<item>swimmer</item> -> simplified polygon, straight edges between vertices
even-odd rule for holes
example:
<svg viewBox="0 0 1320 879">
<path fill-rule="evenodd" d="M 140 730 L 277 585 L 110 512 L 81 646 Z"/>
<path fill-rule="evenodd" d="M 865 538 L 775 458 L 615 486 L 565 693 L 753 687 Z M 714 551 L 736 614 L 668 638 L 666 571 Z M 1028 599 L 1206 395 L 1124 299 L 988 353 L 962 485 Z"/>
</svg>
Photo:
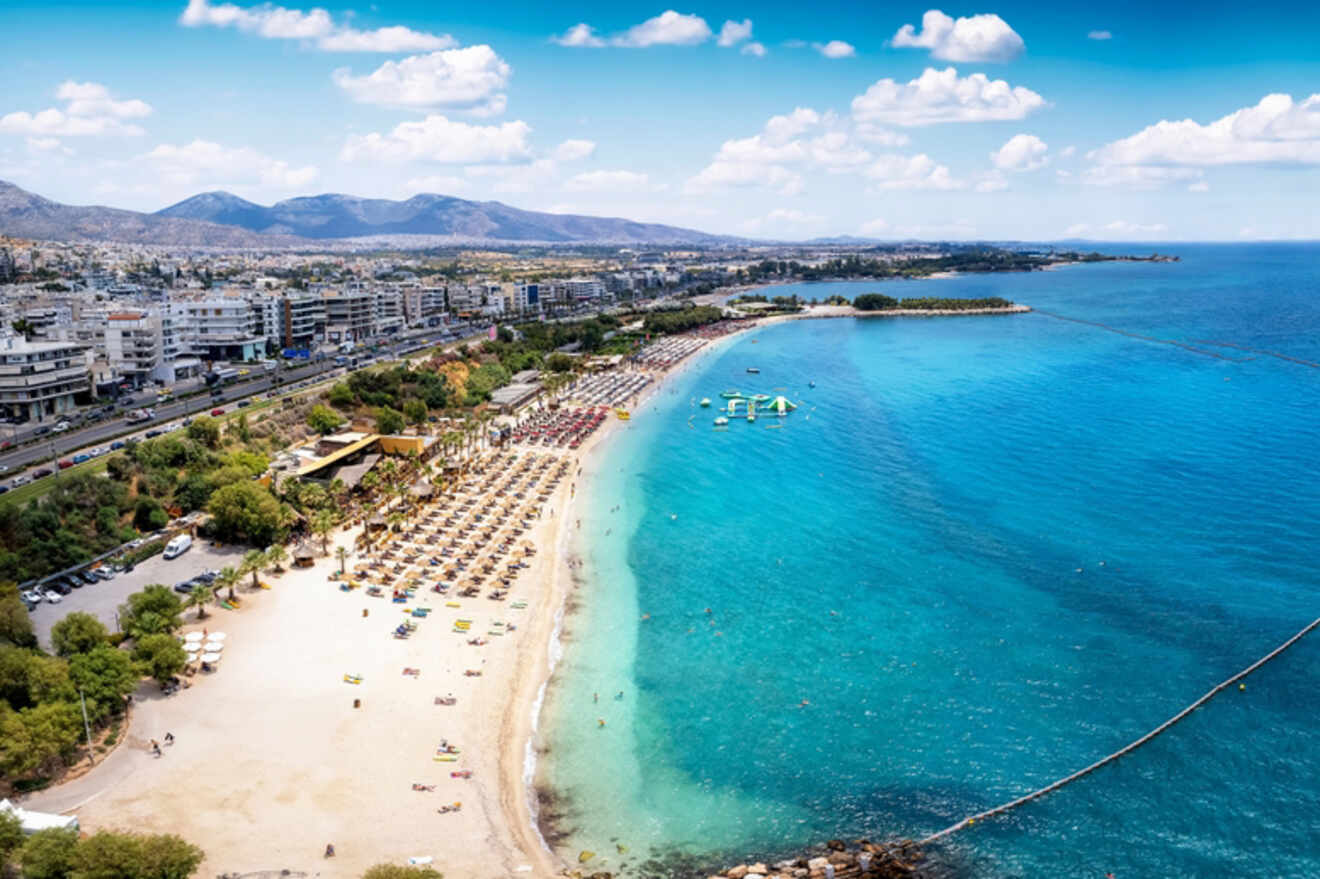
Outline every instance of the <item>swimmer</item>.
<svg viewBox="0 0 1320 879">
<path fill-rule="evenodd" d="M 603 728 L 607 725 L 603 718 L 598 718 L 598 728 Z"/>
</svg>

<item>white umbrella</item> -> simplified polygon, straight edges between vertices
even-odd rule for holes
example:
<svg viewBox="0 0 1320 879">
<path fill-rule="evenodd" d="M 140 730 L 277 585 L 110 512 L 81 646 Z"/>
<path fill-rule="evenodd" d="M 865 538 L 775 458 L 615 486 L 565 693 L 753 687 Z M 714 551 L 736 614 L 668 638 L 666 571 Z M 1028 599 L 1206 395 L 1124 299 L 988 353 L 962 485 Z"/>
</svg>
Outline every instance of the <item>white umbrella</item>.
<svg viewBox="0 0 1320 879">
<path fill-rule="evenodd" d="M 186 651 L 186 657 L 188 662 L 195 662 L 200 654 L 195 650 Z"/>
<path fill-rule="evenodd" d="M 222 632 L 212 632 L 207 636 L 207 640 L 212 641 L 224 641 L 227 637 L 226 633 Z"/>
<path fill-rule="evenodd" d="M 222 654 L 214 652 L 208 652 L 201 656 L 202 662 L 211 663 L 219 662 Z"/>
<path fill-rule="evenodd" d="M 203 649 L 209 652 L 219 652 L 223 650 L 223 642 L 211 642 L 209 641 L 205 644 Z"/>
<path fill-rule="evenodd" d="M 201 641 L 206 637 L 202 632 L 195 631 L 186 634 L 184 637 L 185 642 L 193 643 Z"/>
</svg>

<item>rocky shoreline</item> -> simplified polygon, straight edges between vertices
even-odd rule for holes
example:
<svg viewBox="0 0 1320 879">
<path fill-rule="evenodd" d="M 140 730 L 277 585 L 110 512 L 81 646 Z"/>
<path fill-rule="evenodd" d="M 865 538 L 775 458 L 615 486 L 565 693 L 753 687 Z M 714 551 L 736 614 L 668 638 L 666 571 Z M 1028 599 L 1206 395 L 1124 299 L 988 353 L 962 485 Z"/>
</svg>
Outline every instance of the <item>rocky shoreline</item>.
<svg viewBox="0 0 1320 879">
<path fill-rule="evenodd" d="M 742 864 L 730 868 L 723 873 L 712 875 L 708 879 L 897 879 L 916 876 L 924 856 L 917 844 L 910 840 L 881 844 L 861 839 L 850 844 L 834 838 L 815 851 L 796 858 L 781 860 L 769 865 L 764 863 Z"/>
</svg>

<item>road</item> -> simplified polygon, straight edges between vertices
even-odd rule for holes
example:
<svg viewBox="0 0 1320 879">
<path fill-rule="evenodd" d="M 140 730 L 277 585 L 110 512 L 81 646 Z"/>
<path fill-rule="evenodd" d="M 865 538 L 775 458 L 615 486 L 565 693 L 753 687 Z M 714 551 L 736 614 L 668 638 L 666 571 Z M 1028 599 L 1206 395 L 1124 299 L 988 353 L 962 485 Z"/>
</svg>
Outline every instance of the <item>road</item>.
<svg viewBox="0 0 1320 879">
<path fill-rule="evenodd" d="M 220 569 L 226 566 L 238 566 L 247 547 L 243 546 L 212 547 L 199 538 L 188 551 L 175 559 L 167 560 L 159 554 L 137 565 L 133 571 L 119 574 L 115 578 L 75 589 L 57 604 L 43 602 L 32 610 L 29 614 L 41 646 L 50 650 L 50 631 L 54 624 L 72 612 L 79 611 L 93 614 L 112 631 L 118 631 L 116 611 L 129 595 L 151 584 L 157 583 L 172 587 L 177 583 L 190 579 L 208 569 Z"/>
</svg>

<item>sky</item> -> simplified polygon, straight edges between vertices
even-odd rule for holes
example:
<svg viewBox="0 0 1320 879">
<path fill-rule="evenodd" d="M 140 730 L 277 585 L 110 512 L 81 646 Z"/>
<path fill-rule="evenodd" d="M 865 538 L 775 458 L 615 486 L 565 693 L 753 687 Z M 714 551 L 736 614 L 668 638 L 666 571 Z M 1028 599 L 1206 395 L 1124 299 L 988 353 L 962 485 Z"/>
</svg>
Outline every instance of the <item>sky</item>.
<svg viewBox="0 0 1320 879">
<path fill-rule="evenodd" d="M 326 192 L 399 199 L 426 191 L 538 210 L 627 217 L 727 234 L 787 240 L 846 235 L 883 239 L 1215 241 L 1320 238 L 1320 4 L 1144 2 L 1068 3 L 987 2 L 966 6 L 881 2 L 693 2 L 452 3 L 379 0 L 360 6 L 201 1 L 52 3 L 8 0 L 0 11 L 6 47 L 0 70 L 0 178 L 58 201 L 155 211 L 202 191 L 223 189 L 260 204 Z"/>
</svg>

